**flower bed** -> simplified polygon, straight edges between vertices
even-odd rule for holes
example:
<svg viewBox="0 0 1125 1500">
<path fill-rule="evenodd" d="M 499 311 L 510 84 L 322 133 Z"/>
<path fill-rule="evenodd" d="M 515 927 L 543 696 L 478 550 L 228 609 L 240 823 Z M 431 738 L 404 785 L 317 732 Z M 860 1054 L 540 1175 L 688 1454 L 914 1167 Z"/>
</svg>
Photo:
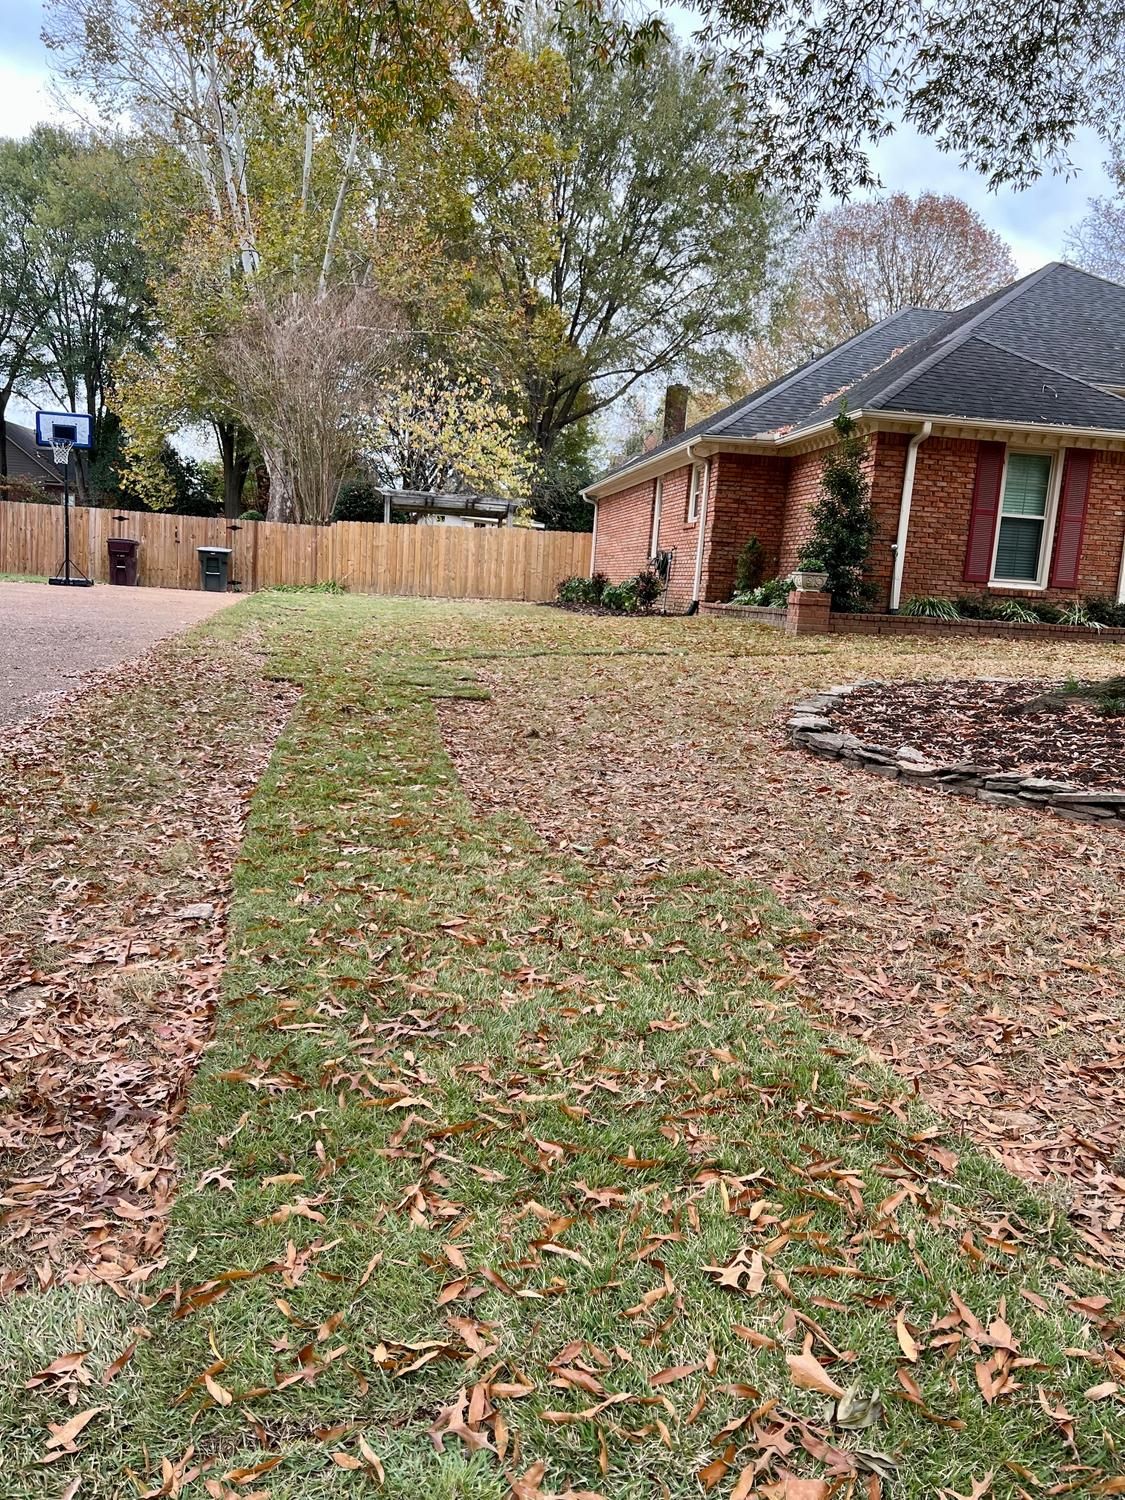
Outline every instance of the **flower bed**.
<svg viewBox="0 0 1125 1500">
<path fill-rule="evenodd" d="M 874 774 L 968 796 L 992 805 L 1042 807 L 1068 818 L 1101 823 L 1125 819 L 1125 717 L 1103 714 L 1093 700 L 1055 682 L 972 681 L 960 682 L 888 683 L 873 681 L 831 688 L 796 704 L 788 727 L 795 743 L 818 755 L 849 761 Z"/>
</svg>

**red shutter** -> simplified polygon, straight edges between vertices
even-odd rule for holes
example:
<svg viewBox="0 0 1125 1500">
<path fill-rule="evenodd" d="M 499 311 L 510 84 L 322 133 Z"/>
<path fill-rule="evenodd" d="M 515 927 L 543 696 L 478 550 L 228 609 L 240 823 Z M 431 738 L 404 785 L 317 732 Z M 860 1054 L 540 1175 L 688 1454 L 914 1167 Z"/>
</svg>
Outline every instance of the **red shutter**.
<svg viewBox="0 0 1125 1500">
<path fill-rule="evenodd" d="M 990 577 L 996 529 L 1000 505 L 1000 494 L 1005 455 L 1005 444 L 997 442 L 980 442 L 978 446 L 978 458 L 974 485 L 968 541 L 963 578 L 969 582 L 987 584 Z"/>
<path fill-rule="evenodd" d="M 1057 588 L 1074 588 L 1077 584 L 1087 508 L 1088 494 L 1093 458 L 1090 452 L 1070 449 L 1066 451 L 1062 481 L 1053 560 L 1050 577 L 1050 586 Z"/>
</svg>

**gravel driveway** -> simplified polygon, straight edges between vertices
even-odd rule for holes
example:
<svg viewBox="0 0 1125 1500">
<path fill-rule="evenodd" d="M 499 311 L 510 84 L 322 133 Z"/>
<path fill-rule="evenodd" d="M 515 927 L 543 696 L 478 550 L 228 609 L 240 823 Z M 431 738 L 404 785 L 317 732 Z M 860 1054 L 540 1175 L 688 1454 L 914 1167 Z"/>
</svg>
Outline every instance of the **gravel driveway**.
<svg viewBox="0 0 1125 1500">
<path fill-rule="evenodd" d="M 0 726 L 39 713 L 77 686 L 83 674 L 108 668 L 138 655 L 158 641 L 183 630 L 237 601 L 239 595 L 159 589 L 98 586 L 90 588 L 60 588 L 37 583 L 0 582 Z"/>
</svg>

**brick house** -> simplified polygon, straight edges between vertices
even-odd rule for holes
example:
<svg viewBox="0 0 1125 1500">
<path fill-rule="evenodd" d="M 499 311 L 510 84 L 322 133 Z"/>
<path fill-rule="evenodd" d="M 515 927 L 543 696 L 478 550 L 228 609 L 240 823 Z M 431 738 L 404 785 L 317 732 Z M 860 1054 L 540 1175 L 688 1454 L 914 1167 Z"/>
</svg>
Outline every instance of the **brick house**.
<svg viewBox="0 0 1125 1500">
<path fill-rule="evenodd" d="M 867 437 L 872 512 L 877 528 L 868 568 L 878 608 L 895 610 L 910 595 L 1032 595 L 1046 602 L 1093 595 L 1125 602 L 1125 288 L 1056 261 L 956 313 L 905 308 L 847 342 L 686 430 L 666 432 L 663 442 L 597 479 L 584 493 L 596 505 L 592 567 L 619 582 L 663 551 L 671 557 L 665 606 L 672 612 L 731 597 L 737 553 L 755 535 L 766 553 L 766 577 L 787 575 L 810 531 L 810 511 L 841 398 Z"/>
</svg>

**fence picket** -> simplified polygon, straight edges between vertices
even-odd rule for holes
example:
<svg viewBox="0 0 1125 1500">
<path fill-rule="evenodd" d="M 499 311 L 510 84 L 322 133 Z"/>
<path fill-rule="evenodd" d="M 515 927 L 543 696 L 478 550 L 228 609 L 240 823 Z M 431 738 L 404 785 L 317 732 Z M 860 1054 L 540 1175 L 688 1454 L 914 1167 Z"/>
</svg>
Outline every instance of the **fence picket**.
<svg viewBox="0 0 1125 1500">
<path fill-rule="evenodd" d="M 197 546 L 231 546 L 231 576 L 247 592 L 276 585 L 337 581 L 350 591 L 437 597 L 544 600 L 551 597 L 560 578 L 589 569 L 590 534 L 493 528 L 339 522 L 329 528 L 266 522 L 244 522 L 232 528 L 222 517 L 210 519 L 141 512 L 126 512 L 118 523 L 109 509 L 73 507 L 71 519 L 72 558 L 94 581 L 108 582 L 107 540 L 112 536 L 131 536 L 140 540 L 138 575 L 142 586 L 187 589 L 199 588 Z M 62 559 L 62 517 L 58 506 L 0 500 L 0 573 L 53 574 Z"/>
</svg>

